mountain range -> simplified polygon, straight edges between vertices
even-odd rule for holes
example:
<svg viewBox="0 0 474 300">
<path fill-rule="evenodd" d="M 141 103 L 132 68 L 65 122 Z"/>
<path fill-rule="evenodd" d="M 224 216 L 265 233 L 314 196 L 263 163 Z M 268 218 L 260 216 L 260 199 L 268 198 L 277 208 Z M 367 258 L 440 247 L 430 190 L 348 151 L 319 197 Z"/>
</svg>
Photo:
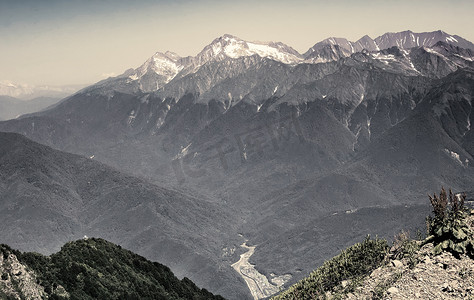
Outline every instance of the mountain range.
<svg viewBox="0 0 474 300">
<path fill-rule="evenodd" d="M 82 228 L 135 250 L 136 236 L 141 236 L 141 254 L 169 265 L 174 272 L 190 278 L 199 285 L 230 299 L 250 298 L 243 279 L 215 281 L 216 265 L 227 278 L 239 276 L 229 265 L 246 249 L 238 247 L 244 241 L 256 247 L 250 261 L 259 273 L 267 277 L 291 274 L 288 285 L 302 278 L 318 263 L 370 233 L 390 237 L 402 228 L 421 228 L 420 222 L 429 210 L 425 194 L 445 186 L 457 192 L 474 190 L 474 142 L 472 104 L 474 89 L 474 45 L 463 38 L 440 31 L 422 33 L 404 32 L 385 34 L 375 39 L 365 36 L 355 43 L 339 38 L 329 38 L 316 44 L 303 54 L 282 43 L 249 42 L 230 35 L 217 38 L 194 57 L 182 57 L 172 52 L 156 53 L 141 66 L 82 89 L 47 110 L 0 123 L 0 131 L 19 133 L 34 141 L 56 149 L 47 148 L 17 135 L 5 136 L 2 145 L 11 145 L 15 139 L 55 154 L 45 160 L 36 160 L 36 150 L 27 155 L 43 175 L 53 165 L 54 181 L 71 200 L 37 195 L 44 187 L 27 194 L 32 199 L 49 199 L 48 214 L 56 215 L 45 229 L 38 228 L 53 245 L 60 245 L 72 234 L 86 234 Z M 6 180 L 15 174 L 21 175 L 21 147 L 6 150 L 1 164 L 8 164 L 10 173 L 3 176 L 4 195 L 13 195 L 11 214 L 20 219 L 28 211 L 28 220 L 35 220 L 37 210 L 15 206 L 28 190 Z M 149 209 L 133 209 L 133 194 L 148 195 L 143 203 L 153 203 L 152 199 L 176 198 L 181 200 L 164 205 L 174 213 L 166 227 L 153 229 L 153 234 L 141 230 L 161 220 L 161 214 L 148 219 Z M 7 243 L 22 250 L 53 251 L 36 243 L 33 232 L 20 241 L 14 238 L 19 232 L 12 232 Z M 200 268 L 182 261 L 195 253 L 203 258 L 209 268 Z M 168 251 L 173 257 L 155 257 L 152 248 L 178 244 Z M 92 196 L 86 183 L 91 175 L 97 191 Z M 119 203 L 111 206 L 109 194 L 118 192 Z M 68 224 L 69 229 L 52 230 L 56 224 Z M 135 226 L 116 220 L 136 220 Z M 76 168 L 85 172 L 76 180 Z M 24 224 L 13 228 L 23 232 Z M 83 169 L 69 164 L 79 162 Z M 124 185 L 133 190 L 122 190 Z"/>
<path fill-rule="evenodd" d="M 194 57 L 181 57 L 174 52 L 156 53 L 142 65 L 136 69 L 130 69 L 116 78 L 108 79 L 94 86 L 103 86 L 117 90 L 129 92 L 134 91 L 151 92 L 163 89 L 171 80 L 182 78 L 197 72 L 204 65 L 210 62 L 219 62 L 230 58 L 235 59 L 256 56 L 260 58 L 265 58 L 288 65 L 323 63 L 327 62 L 336 61 L 340 59 L 362 51 L 375 52 L 394 47 L 402 49 L 410 49 L 416 47 L 431 47 L 440 42 L 468 50 L 461 54 L 457 53 L 468 60 L 472 58 L 472 51 L 474 51 L 474 44 L 456 35 L 451 35 L 441 31 L 421 33 L 414 33 L 410 31 L 396 33 L 387 33 L 375 39 L 365 36 L 356 42 L 351 42 L 343 38 L 329 38 L 317 43 L 302 55 L 292 48 L 280 42 L 276 43 L 248 42 L 234 36 L 226 34 L 214 40 Z M 378 59 L 385 63 L 391 58 L 382 52 Z M 201 83 L 197 92 L 207 91 L 205 83 Z M 418 71 L 413 65 L 412 70 L 416 72 Z M 410 65 L 411 57 L 406 60 Z M 167 92 L 162 96 L 168 96 Z M 234 66 L 233 71 L 237 71 Z M 213 84 L 212 80 L 209 84 Z"/>
<path fill-rule="evenodd" d="M 6 96 L 20 99 L 25 100 L 31 100 L 37 98 L 47 97 L 54 98 L 63 98 L 73 93 L 86 86 L 87 85 L 67 85 L 61 86 L 37 85 L 30 85 L 22 83 L 13 82 L 8 80 L 0 81 L 0 96 Z"/>
</svg>

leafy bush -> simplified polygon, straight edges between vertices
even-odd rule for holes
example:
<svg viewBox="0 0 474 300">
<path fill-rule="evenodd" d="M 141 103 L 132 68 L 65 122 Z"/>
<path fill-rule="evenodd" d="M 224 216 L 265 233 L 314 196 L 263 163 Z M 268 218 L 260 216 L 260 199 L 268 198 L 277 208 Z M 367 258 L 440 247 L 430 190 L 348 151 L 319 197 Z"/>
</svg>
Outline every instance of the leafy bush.
<svg viewBox="0 0 474 300">
<path fill-rule="evenodd" d="M 273 300 L 292 299 L 325 299 L 325 292 L 334 288 L 344 280 L 356 280 L 361 277 L 368 274 L 382 264 L 386 256 L 388 249 L 387 241 L 382 239 L 372 239 L 368 236 L 363 242 L 355 244 L 343 251 L 332 259 L 327 261 L 320 267 L 314 271 L 306 278 L 297 283 L 281 294 L 272 298 Z"/>
<path fill-rule="evenodd" d="M 433 211 L 434 217 L 428 215 L 427 222 L 427 227 L 429 236 L 425 242 L 434 242 L 434 247 L 433 252 L 436 256 L 444 251 L 447 251 L 458 257 L 462 254 L 466 254 L 474 258 L 474 247 L 471 229 L 466 222 L 467 210 L 464 205 L 466 195 L 464 194 L 459 197 L 453 194 L 451 188 L 449 191 L 449 199 L 446 191 L 443 187 L 438 198 L 435 192 L 434 197 L 429 196 Z"/>
</svg>

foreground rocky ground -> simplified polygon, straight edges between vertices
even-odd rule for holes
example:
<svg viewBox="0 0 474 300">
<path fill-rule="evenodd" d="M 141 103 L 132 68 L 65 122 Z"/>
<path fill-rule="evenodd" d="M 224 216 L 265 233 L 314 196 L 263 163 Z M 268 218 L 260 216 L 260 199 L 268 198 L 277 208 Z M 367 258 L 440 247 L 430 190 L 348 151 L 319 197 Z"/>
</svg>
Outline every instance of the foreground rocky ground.
<svg viewBox="0 0 474 300">
<path fill-rule="evenodd" d="M 451 253 L 445 252 L 436 256 L 432 255 L 433 244 L 429 243 L 421 247 L 421 249 L 409 257 L 401 259 L 391 259 L 390 257 L 385 265 L 375 270 L 359 284 L 353 291 L 346 294 L 345 299 L 474 299 L 474 260 L 465 255 L 456 258 Z M 468 218 L 468 223 L 473 229 L 474 225 L 474 210 Z M 342 286 L 349 286 L 350 282 L 342 282 Z"/>
<path fill-rule="evenodd" d="M 276 300 L 348 299 L 474 299 L 474 210 L 465 210 L 464 201 L 449 191 L 449 201 L 447 191 L 443 189 L 439 196 L 430 197 L 435 216 L 427 219 L 429 236 L 425 239 L 411 239 L 408 232 L 403 231 L 396 235 L 390 247 L 385 239 L 372 239 L 368 236 L 363 242 L 357 243 L 342 251 L 310 274 L 305 278 L 271 299 Z"/>
</svg>

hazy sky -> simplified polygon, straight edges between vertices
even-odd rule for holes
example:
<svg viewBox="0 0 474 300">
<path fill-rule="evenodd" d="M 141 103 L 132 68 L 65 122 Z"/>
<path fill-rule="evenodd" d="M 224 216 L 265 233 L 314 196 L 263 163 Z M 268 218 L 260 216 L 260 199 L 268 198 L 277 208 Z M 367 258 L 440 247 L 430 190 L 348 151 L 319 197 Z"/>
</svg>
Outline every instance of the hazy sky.
<svg viewBox="0 0 474 300">
<path fill-rule="evenodd" d="M 157 51 L 173 51 L 183 56 L 196 54 L 215 38 L 227 33 L 252 41 L 280 41 L 291 46 L 300 52 L 304 52 L 315 43 L 330 36 L 345 37 L 354 41 L 366 34 L 374 38 L 386 32 L 409 30 L 416 32 L 442 30 L 474 41 L 474 0 L 441 1 L 410 0 L 314 1 L 304 0 L 282 1 L 258 0 L 247 1 L 203 0 L 146 0 L 140 1 L 126 0 L 0 0 L 0 81 L 5 80 L 36 85 L 46 84 L 53 85 L 93 83 L 108 76 L 121 74 L 128 68 L 136 68 Z"/>
</svg>

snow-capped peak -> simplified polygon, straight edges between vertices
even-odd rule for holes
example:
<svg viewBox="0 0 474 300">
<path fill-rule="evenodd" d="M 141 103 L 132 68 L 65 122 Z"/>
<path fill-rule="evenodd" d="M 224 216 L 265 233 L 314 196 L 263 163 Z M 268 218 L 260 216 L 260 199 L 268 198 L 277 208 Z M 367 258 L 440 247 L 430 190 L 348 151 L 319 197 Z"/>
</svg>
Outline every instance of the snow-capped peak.
<svg viewBox="0 0 474 300">
<path fill-rule="evenodd" d="M 287 64 L 293 64 L 302 61 L 302 57 L 297 51 L 282 43 L 268 42 L 270 43 L 254 42 L 248 42 L 234 36 L 226 34 L 216 39 L 209 45 L 204 48 L 196 57 L 196 58 L 200 65 L 208 61 L 215 59 L 221 59 L 226 57 L 237 58 L 247 56 L 257 55 L 263 58 L 269 58 Z"/>
<path fill-rule="evenodd" d="M 178 54 L 168 51 L 164 53 L 157 52 L 138 68 L 127 71 L 121 76 L 126 78 L 130 81 L 139 83 L 139 88 L 143 91 L 154 91 L 159 89 L 165 85 L 178 75 L 183 76 L 196 72 L 203 65 L 211 61 L 220 61 L 227 58 L 236 58 L 257 55 L 263 58 L 269 58 L 287 64 L 295 64 L 303 61 L 301 55 L 294 49 L 282 43 L 275 43 L 247 42 L 235 36 L 226 34 L 214 40 L 202 50 L 199 54 L 194 57 L 180 57 Z"/>
<path fill-rule="evenodd" d="M 416 33 L 409 30 L 401 32 L 392 32 L 386 33 L 374 39 L 373 39 L 366 35 L 354 43 L 344 38 L 328 38 L 316 44 L 303 55 L 307 58 L 327 45 L 338 45 L 342 48 L 353 53 L 360 52 L 365 49 L 369 51 L 377 51 L 390 48 L 396 46 L 402 49 L 408 49 L 421 46 L 430 47 L 441 41 L 467 49 L 474 49 L 474 44 L 458 36 L 449 34 L 440 30 L 432 32 L 428 32 Z"/>
<path fill-rule="evenodd" d="M 180 59 L 182 58 L 177 54 L 173 52 L 169 51 L 167 51 L 164 53 L 164 57 L 165 55 L 166 57 L 175 61 L 179 60 Z"/>
<path fill-rule="evenodd" d="M 181 57 L 175 53 L 168 51 L 165 53 L 157 52 L 142 65 L 138 68 L 128 77 L 133 80 L 137 80 L 141 78 L 147 74 L 155 74 L 164 77 L 163 84 L 165 84 L 175 77 L 185 66 L 181 63 Z"/>
<path fill-rule="evenodd" d="M 0 85 L 2 86 L 16 88 L 17 86 L 16 84 L 11 81 L 5 80 L 1 81 L 0 80 Z"/>
</svg>

